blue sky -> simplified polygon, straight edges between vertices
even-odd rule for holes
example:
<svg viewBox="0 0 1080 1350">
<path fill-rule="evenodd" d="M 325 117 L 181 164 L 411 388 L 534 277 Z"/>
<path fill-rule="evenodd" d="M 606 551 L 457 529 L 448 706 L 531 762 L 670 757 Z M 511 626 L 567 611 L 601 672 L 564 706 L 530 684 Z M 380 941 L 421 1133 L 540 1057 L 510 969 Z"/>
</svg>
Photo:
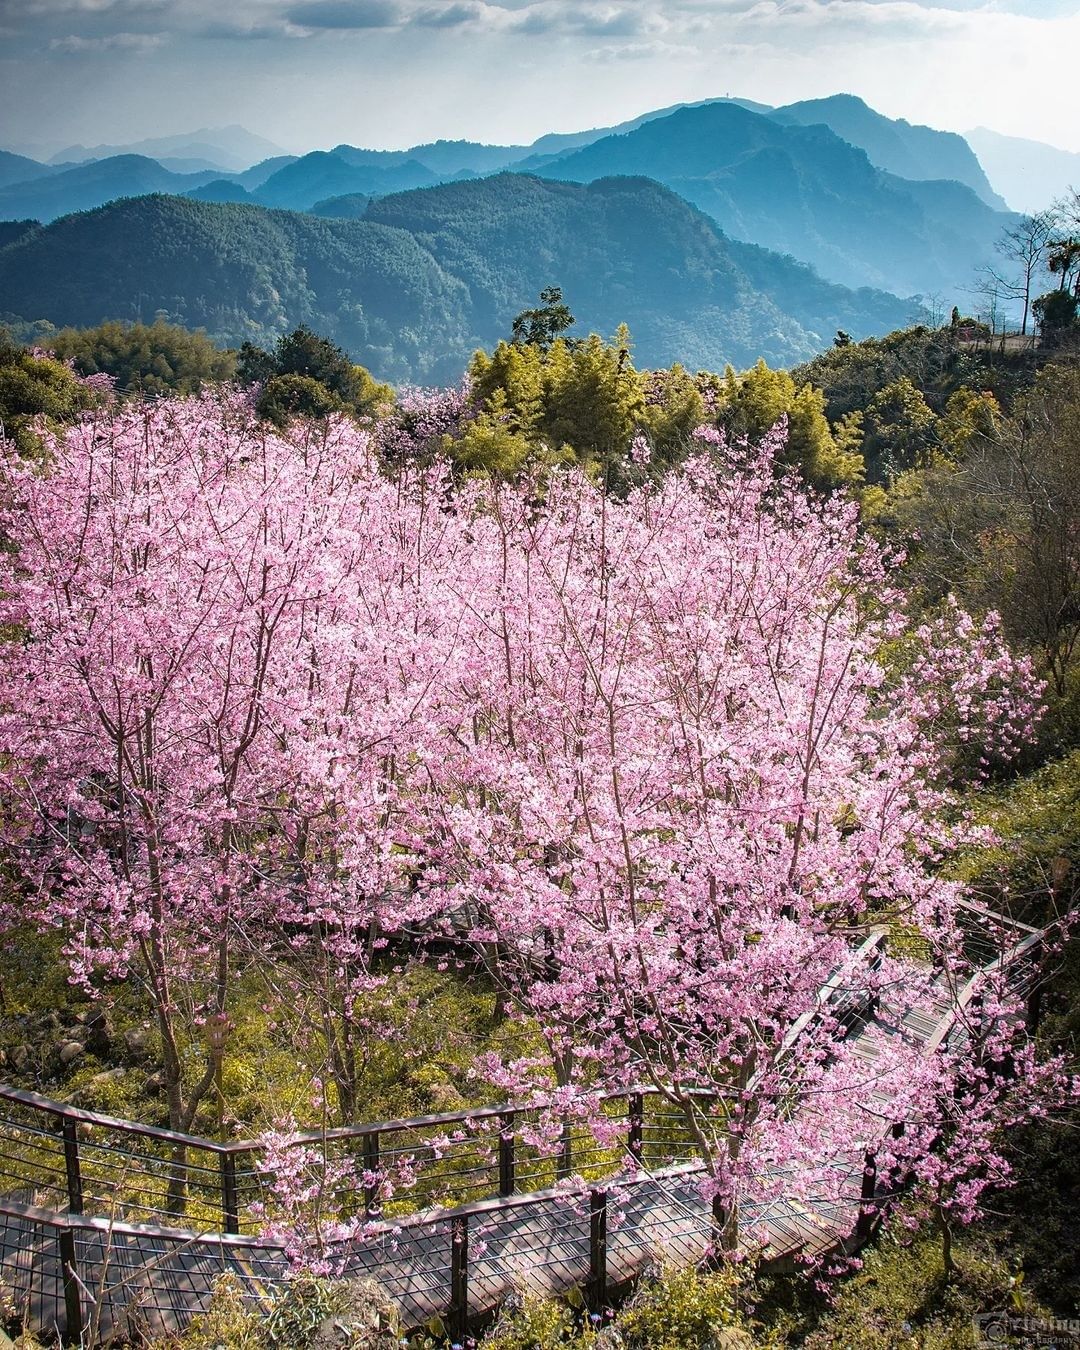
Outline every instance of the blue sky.
<svg viewBox="0 0 1080 1350">
<path fill-rule="evenodd" d="M 0 145 L 48 152 L 70 143 L 122 142 L 236 121 L 295 152 L 340 142 L 394 148 L 443 136 L 525 144 L 545 132 L 609 124 L 659 106 L 728 94 L 779 104 L 841 91 L 857 93 L 884 113 L 959 131 L 979 125 L 1080 151 L 1080 102 L 1074 70 L 1080 43 L 1080 0 L 0 0 Z"/>
</svg>

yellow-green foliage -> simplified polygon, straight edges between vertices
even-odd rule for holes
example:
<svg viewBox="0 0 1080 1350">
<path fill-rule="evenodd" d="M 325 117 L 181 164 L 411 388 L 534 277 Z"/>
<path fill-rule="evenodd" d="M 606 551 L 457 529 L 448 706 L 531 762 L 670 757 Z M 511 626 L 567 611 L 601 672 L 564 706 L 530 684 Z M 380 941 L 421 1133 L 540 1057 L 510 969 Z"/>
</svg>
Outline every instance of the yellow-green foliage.
<svg viewBox="0 0 1080 1350">
<path fill-rule="evenodd" d="M 978 821 L 993 828 L 998 842 L 965 851 L 952 866 L 952 873 L 992 900 L 1027 905 L 1035 916 L 1046 914 L 1055 870 L 1059 871 L 1059 888 L 1070 894 L 1075 889 L 1080 871 L 1080 748 L 1001 789 L 972 797 L 969 803 Z M 1069 865 L 1068 875 L 1061 875 L 1060 858 Z"/>
<path fill-rule="evenodd" d="M 798 385 L 786 371 L 771 370 L 762 359 L 754 367 L 740 375 L 729 367 L 722 381 L 716 383 L 719 419 L 730 437 L 758 441 L 784 416 L 788 421 L 787 461 L 796 465 L 811 484 L 826 489 L 860 483 L 864 474 L 858 420 L 847 419 L 836 434 L 829 428 L 822 392 L 809 384 Z"/>
<path fill-rule="evenodd" d="M 881 388 L 865 409 L 863 425 L 863 448 L 871 477 L 891 481 L 900 473 L 908 469 L 928 467 L 938 443 L 938 420 L 920 391 L 906 375 Z"/>
<path fill-rule="evenodd" d="M 370 1018 L 370 1034 L 364 1036 L 362 1098 L 367 1120 L 448 1111 L 501 1099 L 501 1092 L 475 1077 L 475 1058 L 494 1051 L 506 1056 L 543 1052 L 533 1026 L 498 1016 L 493 990 L 454 971 L 415 965 L 392 977 L 386 986 L 367 996 L 359 1011 Z"/>
<path fill-rule="evenodd" d="M 64 328 L 49 338 L 48 345 L 60 358 L 72 360 L 81 375 L 105 373 L 116 378 L 118 393 L 185 394 L 197 392 L 205 383 L 226 382 L 235 372 L 235 354 L 218 348 L 201 330 L 193 332 L 159 319 L 152 324 L 109 321 L 88 329 Z"/>
<path fill-rule="evenodd" d="M 797 1343 L 809 1350 L 972 1350 L 977 1343 L 972 1318 L 981 1313 L 1015 1308 L 1019 1285 L 1005 1263 L 982 1251 L 971 1241 L 960 1244 L 956 1250 L 957 1269 L 951 1281 L 946 1281 L 939 1242 L 929 1233 L 913 1238 L 899 1225 L 895 1234 L 885 1234 L 878 1247 L 867 1254 L 863 1268 L 838 1284 L 834 1304 L 808 1336 L 799 1335 L 797 1326 L 788 1326 L 788 1344 Z"/>
<path fill-rule="evenodd" d="M 863 478 L 860 415 L 843 418 L 834 431 L 825 416 L 823 394 L 809 384 L 797 385 L 787 372 L 771 370 L 763 360 L 742 375 L 730 369 L 723 378 L 705 373 L 692 376 L 679 364 L 666 371 L 638 372 L 632 364 L 629 333 L 622 327 L 610 343 L 594 334 L 582 342 L 559 338 L 547 346 L 501 342 L 491 354 L 477 352 L 470 373 L 482 413 L 449 452 L 467 467 L 513 473 L 539 445 L 554 453 L 566 449 L 581 463 L 604 467 L 610 486 L 621 482 L 619 465 L 636 433 L 648 441 L 655 472 L 680 459 L 694 429 L 708 419 L 707 401 L 729 436 L 759 441 L 783 416 L 789 421 L 787 461 L 798 466 L 809 482 L 822 489 L 860 485 Z"/>
<path fill-rule="evenodd" d="M 1001 406 L 990 391 L 974 391 L 964 386 L 950 395 L 938 424 L 938 434 L 943 452 L 951 459 L 959 459 L 965 452 L 976 435 L 993 435 L 998 428 L 1002 414 Z"/>
<path fill-rule="evenodd" d="M 165 1344 L 168 1350 L 219 1350 L 222 1346 L 232 1350 L 264 1350 L 266 1343 L 262 1331 L 264 1316 L 259 1310 L 251 1308 L 244 1300 L 240 1283 L 235 1276 L 225 1275 L 216 1280 L 210 1304 L 206 1312 L 193 1320 L 184 1334 Z"/>
<path fill-rule="evenodd" d="M 93 406 L 98 397 L 80 381 L 62 361 L 49 357 L 38 357 L 17 346 L 0 329 L 0 423 L 6 436 L 13 440 L 21 453 L 30 456 L 40 452 L 40 440 L 34 428 L 39 423 L 54 429 L 75 420 L 81 412 Z"/>
<path fill-rule="evenodd" d="M 569 446 L 580 462 L 601 463 L 624 453 L 634 432 L 645 425 L 645 403 L 640 379 L 630 360 L 628 335 L 622 329 L 611 344 L 594 334 L 581 343 L 558 338 L 546 350 L 538 346 L 501 342 L 492 354 L 477 353 L 471 368 L 472 381 L 489 427 L 496 426 L 521 439 L 514 444 L 544 445 L 555 452 Z"/>
<path fill-rule="evenodd" d="M 457 462 L 469 469 L 480 468 L 508 474 L 539 455 L 544 462 L 573 459 L 587 466 L 603 466 L 609 474 L 626 453 L 633 435 L 643 433 L 658 464 L 670 463 L 685 448 L 692 430 L 704 420 L 704 403 L 695 378 L 677 364 L 669 371 L 637 372 L 631 358 L 629 333 L 622 327 L 610 343 L 595 334 L 582 341 L 558 338 L 547 347 L 501 341 L 492 353 L 477 352 L 469 372 L 482 411 L 457 442 L 447 448 Z"/>
<path fill-rule="evenodd" d="M 706 421 L 705 403 L 696 379 L 677 363 L 668 370 L 642 374 L 646 396 L 643 427 L 655 455 L 661 464 L 673 462 L 688 444 L 691 432 Z"/>
<path fill-rule="evenodd" d="M 386 985 L 367 996 L 356 1010 L 366 1023 L 358 1044 L 360 1101 L 365 1119 L 392 1118 L 452 1110 L 497 1099 L 500 1092 L 473 1075 L 476 1056 L 491 1050 L 510 1055 L 541 1052 L 533 1026 L 497 1015 L 495 994 L 483 980 L 461 971 L 414 964 L 391 974 Z M 0 1048 L 9 1056 L 5 1076 L 18 1085 L 72 1098 L 89 1108 L 158 1125 L 168 1124 L 164 1098 L 148 1094 L 144 1084 L 158 1063 L 159 1046 L 136 980 L 101 982 L 99 1003 L 108 1010 L 114 1053 L 106 1060 L 87 1053 L 63 1069 L 50 1051 L 53 1042 L 68 1038 L 64 1023 L 94 1005 L 68 984 L 59 936 L 22 929 L 9 933 L 0 978 Z M 224 1123 L 230 1137 L 250 1137 L 288 1115 L 313 1126 L 320 1124 L 316 1082 L 328 1059 L 321 1025 L 306 1016 L 304 1003 L 288 996 L 289 968 L 266 953 L 263 964 L 235 975 L 229 1013 L 235 1026 L 227 1042 L 223 1061 Z M 193 1082 L 205 1067 L 205 1047 L 196 1036 L 181 1043 L 186 1075 Z M 194 1124 L 194 1133 L 218 1134 L 218 1096 L 209 1093 Z M 124 1047 L 124 1032 L 147 1029 L 151 1032 L 146 1058 L 133 1062 Z M 15 1047 L 30 1041 L 33 1057 L 17 1071 L 10 1060 Z M 199 1003 L 207 992 L 195 987 L 183 993 Z M 333 1098 L 327 1101 L 328 1118 L 336 1124 Z M 124 1068 L 121 1074 L 102 1074 L 111 1068 Z"/>
<path fill-rule="evenodd" d="M 619 1315 L 617 1324 L 625 1350 L 684 1350 L 688 1347 L 735 1346 L 746 1342 L 744 1337 L 732 1334 L 740 1329 L 736 1302 L 741 1278 L 731 1267 L 712 1272 L 702 1272 L 695 1269 L 667 1269 L 657 1278 L 644 1283 Z"/>
<path fill-rule="evenodd" d="M 484 1350 L 580 1350 L 596 1344 L 596 1335 L 582 1314 L 582 1307 L 572 1308 L 567 1301 L 526 1296 L 503 1307 L 495 1324 L 480 1342 Z M 579 1294 L 574 1303 L 583 1304 Z"/>
<path fill-rule="evenodd" d="M 742 1277 L 732 1268 L 707 1273 L 670 1267 L 644 1282 L 626 1305 L 616 1313 L 612 1331 L 598 1333 L 587 1314 L 580 1290 L 564 1300 L 543 1300 L 527 1296 L 508 1305 L 481 1343 L 483 1350 L 554 1350 L 572 1347 L 577 1350 L 608 1343 L 624 1350 L 743 1350 L 749 1350 L 755 1343 L 742 1324 L 736 1303 Z"/>
</svg>

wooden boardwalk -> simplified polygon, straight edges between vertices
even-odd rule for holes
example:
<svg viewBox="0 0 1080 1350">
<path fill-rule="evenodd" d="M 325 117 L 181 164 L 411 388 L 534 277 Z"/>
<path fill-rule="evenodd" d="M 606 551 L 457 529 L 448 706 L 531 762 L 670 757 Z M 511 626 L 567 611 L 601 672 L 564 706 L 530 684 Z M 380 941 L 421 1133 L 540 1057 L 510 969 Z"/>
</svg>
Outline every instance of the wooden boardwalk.
<svg viewBox="0 0 1080 1350">
<path fill-rule="evenodd" d="M 102 1336 L 141 1329 L 160 1335 L 180 1330 L 207 1303 L 215 1279 L 230 1272 L 253 1298 L 264 1299 L 274 1284 L 288 1276 L 289 1262 L 280 1247 L 255 1239 L 191 1233 L 83 1218 L 66 1225 L 53 1214 L 8 1202 L 0 1219 L 0 1247 L 5 1255 L 3 1276 L 28 1327 L 45 1334 L 68 1327 L 62 1235 L 74 1237 L 75 1264 L 86 1286 L 81 1291 L 84 1324 L 98 1305 L 98 1331 Z M 453 1253 L 460 1220 L 468 1220 L 468 1308 L 471 1321 L 491 1311 L 516 1291 L 550 1296 L 577 1287 L 589 1290 L 593 1280 L 591 1196 L 552 1191 L 409 1218 L 376 1237 L 341 1250 L 341 1277 L 372 1276 L 400 1306 L 405 1324 L 416 1327 L 436 1316 L 452 1322 L 454 1309 Z M 688 1266 L 707 1257 L 710 1238 L 710 1206 L 701 1199 L 699 1166 L 688 1165 L 619 1187 L 619 1219 L 607 1225 L 605 1293 L 614 1293 L 663 1260 Z M 848 1168 L 848 1202 L 841 1210 L 783 1199 L 744 1209 L 743 1222 L 770 1235 L 761 1258 L 774 1262 L 828 1252 L 855 1229 L 860 1209 L 861 1159 Z"/>
<path fill-rule="evenodd" d="M 406 1326 L 417 1327 L 436 1316 L 457 1332 L 489 1314 L 515 1290 L 554 1295 L 578 1286 L 598 1305 L 662 1259 L 685 1265 L 706 1257 L 711 1233 L 711 1205 L 700 1195 L 701 1165 L 690 1161 L 571 1189 L 561 1187 L 497 1196 L 378 1222 L 369 1237 L 334 1249 L 342 1277 L 370 1275 L 399 1306 Z M 0 1275 L 29 1329 L 74 1340 L 80 1327 L 99 1336 L 176 1332 L 207 1304 L 216 1278 L 231 1273 L 251 1298 L 263 1300 L 290 1269 L 282 1247 L 255 1235 L 192 1231 L 46 1207 L 37 1192 L 23 1191 L 0 1197 Z M 761 1235 L 761 1258 L 770 1264 L 815 1257 L 839 1248 L 850 1249 L 867 1236 L 864 1159 L 861 1153 L 834 1165 L 828 1199 L 783 1198 L 741 1206 L 741 1226 Z M 954 1034 L 957 1016 L 976 987 L 979 975 L 960 993 L 937 986 L 912 1010 L 884 1005 L 854 1029 L 848 1044 L 870 1065 L 880 1052 L 881 1034 L 899 1035 L 931 1055 Z M 51 1108 L 61 1128 L 33 1136 L 37 1141 L 62 1137 L 69 1195 L 78 1176 L 79 1132 L 108 1119 L 81 1112 L 81 1123 L 71 1122 L 72 1109 L 2 1088 L 0 1096 L 23 1110 L 20 1120 Z M 1007 958 L 1018 972 L 1028 967 L 1043 935 L 1014 924 L 1014 941 Z M 205 1141 L 196 1141 L 222 1162 L 222 1177 L 233 1154 Z M 424 1121 L 383 1123 L 381 1133 L 447 1119 L 435 1116 Z M 880 1096 L 883 1137 L 891 1120 L 887 1093 Z M 495 1108 L 484 1114 L 512 1120 L 515 1108 Z M 232 1194 L 225 1181 L 226 1207 L 236 1209 L 234 1177 Z M 83 1209 L 81 1181 L 69 1208 Z M 773 1191 L 785 1193 L 786 1178 L 776 1176 Z M 168 1133 L 127 1126 L 145 1137 Z M 0 1156 L 6 1136 L 0 1124 Z"/>
</svg>

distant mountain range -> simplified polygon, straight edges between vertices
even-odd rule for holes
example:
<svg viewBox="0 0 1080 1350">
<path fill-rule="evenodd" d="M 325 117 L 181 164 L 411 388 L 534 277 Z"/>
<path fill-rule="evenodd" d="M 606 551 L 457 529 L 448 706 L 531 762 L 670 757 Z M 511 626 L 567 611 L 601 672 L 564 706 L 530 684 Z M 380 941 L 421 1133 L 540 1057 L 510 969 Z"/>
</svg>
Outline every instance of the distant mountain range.
<svg viewBox="0 0 1080 1350">
<path fill-rule="evenodd" d="M 943 180 L 910 181 L 876 168 L 865 154 L 818 121 L 806 126 L 755 113 L 728 102 L 685 108 L 624 134 L 608 136 L 536 167 L 543 176 L 582 182 L 621 173 L 654 177 L 708 213 L 733 237 L 751 241 L 811 263 L 827 278 L 849 286 L 872 285 L 903 294 L 938 293 L 957 300 L 977 266 L 991 258 L 995 242 L 1011 218 L 987 205 L 970 186 Z"/>
<path fill-rule="evenodd" d="M 1080 154 L 1066 151 L 1042 143 L 1002 135 L 984 128 L 978 128 L 966 134 L 966 139 L 978 155 L 990 176 L 1014 209 L 1030 214 L 1044 209 L 1073 189 L 1080 190 Z"/>
<path fill-rule="evenodd" d="M 834 286 L 793 260 L 725 237 L 715 223 L 664 186 L 642 178 L 613 178 L 586 185 L 504 174 L 381 197 L 369 203 L 363 219 L 328 219 L 309 214 L 159 195 L 126 200 L 20 232 L 0 253 L 0 304 L 16 316 L 85 326 L 109 318 L 151 319 L 158 311 L 229 344 L 249 338 L 267 344 L 302 321 L 331 336 L 383 379 L 454 381 L 474 350 L 509 334 L 511 319 L 549 284 L 561 284 L 583 330 L 611 334 L 620 322 L 629 322 L 642 365 L 666 365 L 678 359 L 694 369 L 748 364 L 759 356 L 785 367 L 823 348 L 841 326 L 855 336 L 884 332 L 913 318 L 911 304 L 885 293 Z"/>
<path fill-rule="evenodd" d="M 126 144 L 94 146 L 72 145 L 52 155 L 48 162 L 53 165 L 66 165 L 129 155 L 138 155 L 156 159 L 169 167 L 167 161 L 198 161 L 207 167 L 230 171 L 243 170 L 257 161 L 284 154 L 279 146 L 236 125 L 222 128 L 204 128 L 190 133 L 146 139 Z"/>
<path fill-rule="evenodd" d="M 0 310 L 69 323 L 166 311 L 232 342 L 248 335 L 274 336 L 291 322 L 316 321 L 388 377 L 418 378 L 453 369 L 476 343 L 493 340 L 544 285 L 562 284 L 589 327 L 638 318 L 639 339 L 656 342 L 652 359 L 700 361 L 805 354 L 839 326 L 865 333 L 910 317 L 914 295 L 964 305 L 975 270 L 992 259 L 1002 230 L 1014 221 L 999 190 L 1015 203 L 1027 172 L 1030 203 L 1080 179 L 1080 157 L 983 132 L 971 133 L 991 175 L 965 138 L 883 116 L 850 95 L 774 107 L 739 99 L 715 99 L 658 109 L 611 127 L 545 135 L 526 147 L 443 140 L 392 152 L 342 144 L 296 157 L 236 126 L 116 146 L 70 146 L 48 163 L 0 151 L 0 221 L 20 222 L 2 231 L 5 280 Z M 167 285 L 128 246 L 150 219 L 174 226 L 196 251 L 189 277 L 157 237 L 142 242 L 172 279 Z M 170 207 L 103 213 L 103 205 L 167 193 Z M 654 252 L 667 257 L 670 300 L 649 285 L 648 263 Z M 593 228 L 608 249 L 631 249 L 638 301 L 621 279 L 629 265 L 593 246 Z M 250 276 L 224 236 L 234 230 L 263 262 Z M 676 284 L 680 266 L 710 279 L 696 302 Z M 412 312 L 431 354 L 393 330 Z M 629 207 L 636 201 L 661 238 L 640 238 Z M 399 304 L 379 280 L 378 265 L 405 287 Z M 80 276 L 69 272 L 79 247 L 88 250 Z M 63 218 L 91 211 L 90 224 Z M 56 227 L 28 232 L 34 219 Z"/>
<path fill-rule="evenodd" d="M 145 156 L 130 154 L 96 160 L 39 175 L 30 180 L 0 188 L 0 219 L 32 218 L 46 222 L 71 213 L 91 209 L 117 199 L 157 192 L 184 192 L 195 189 L 220 176 L 220 171 L 214 170 L 193 174 L 178 174 L 164 167 L 156 160 Z"/>
<path fill-rule="evenodd" d="M 144 154 L 121 153 L 74 166 L 39 165 L 12 157 L 0 162 L 0 218 L 49 220 L 125 197 L 155 192 L 190 195 L 198 201 L 266 206 L 356 217 L 359 200 L 505 171 L 535 173 L 560 180 L 586 182 L 622 174 L 655 178 L 712 216 L 728 235 L 807 261 L 830 280 L 852 287 L 869 286 L 903 294 L 934 294 L 961 301 L 975 269 L 990 260 L 996 240 L 1010 220 L 964 138 L 880 116 L 859 99 L 847 95 L 773 108 L 743 100 L 711 100 L 656 110 L 616 126 L 542 137 L 530 146 L 493 146 L 464 141 L 437 141 L 401 151 L 378 151 L 343 144 L 297 157 L 274 154 L 239 172 L 223 172 L 204 159 L 210 153 L 276 148 L 234 127 L 142 142 L 136 147 L 97 146 L 97 150 L 153 149 L 168 162 Z"/>
</svg>

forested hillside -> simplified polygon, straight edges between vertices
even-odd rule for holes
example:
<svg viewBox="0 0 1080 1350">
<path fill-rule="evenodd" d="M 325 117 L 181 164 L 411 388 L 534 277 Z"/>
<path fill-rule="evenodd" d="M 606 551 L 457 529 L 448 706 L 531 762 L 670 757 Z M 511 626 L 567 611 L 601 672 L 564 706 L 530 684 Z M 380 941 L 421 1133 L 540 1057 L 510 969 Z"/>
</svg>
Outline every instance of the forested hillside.
<svg viewBox="0 0 1080 1350">
<path fill-rule="evenodd" d="M 584 186 L 504 175 L 382 198 L 372 204 L 363 220 L 345 220 L 167 197 L 145 197 L 62 219 L 0 251 L 0 287 L 6 309 L 24 319 L 85 326 L 110 318 L 150 320 L 158 312 L 227 343 L 269 341 L 302 322 L 327 333 L 382 379 L 453 380 L 476 347 L 491 344 L 508 330 L 511 318 L 556 277 L 572 295 L 582 328 L 609 334 L 624 321 L 638 338 L 637 357 L 646 364 L 709 367 L 748 363 L 760 355 L 783 365 L 813 354 L 841 327 L 858 336 L 887 330 L 908 319 L 912 306 L 891 295 L 830 285 L 794 261 L 727 239 L 713 222 L 665 188 L 647 180 L 615 179 Z"/>
</svg>

